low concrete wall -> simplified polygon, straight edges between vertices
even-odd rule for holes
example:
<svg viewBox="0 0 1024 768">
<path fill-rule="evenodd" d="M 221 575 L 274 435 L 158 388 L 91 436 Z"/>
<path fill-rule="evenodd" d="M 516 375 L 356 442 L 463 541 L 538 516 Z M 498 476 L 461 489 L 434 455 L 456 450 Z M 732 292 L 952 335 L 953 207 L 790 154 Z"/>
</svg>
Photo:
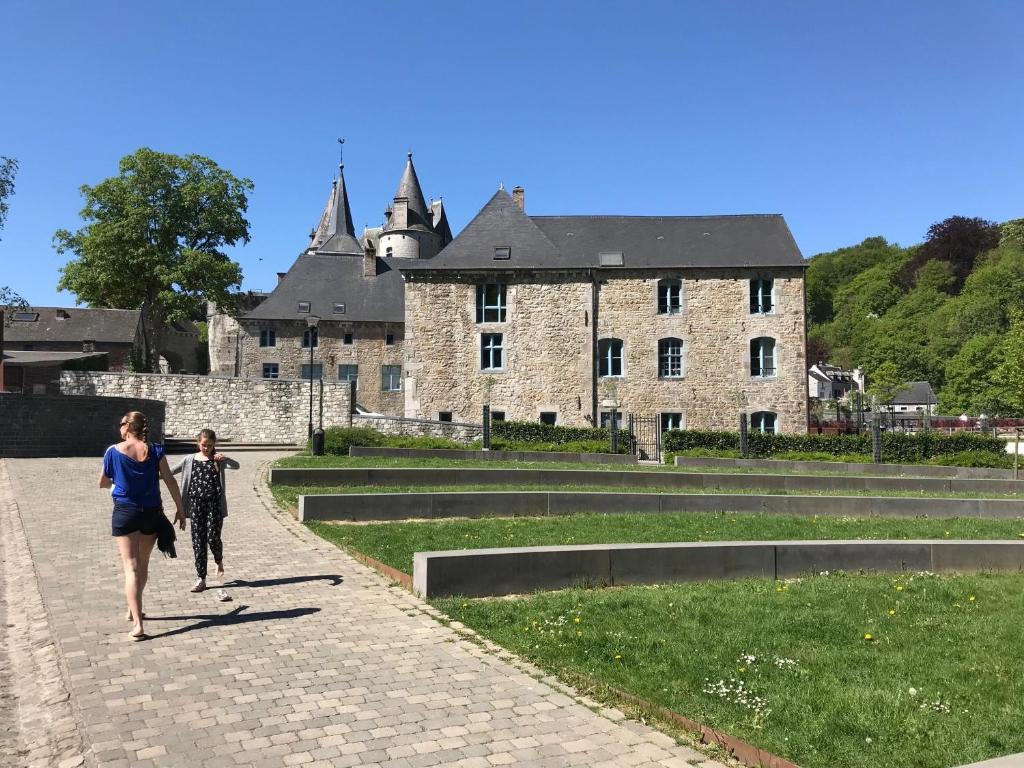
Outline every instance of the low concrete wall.
<svg viewBox="0 0 1024 768">
<path fill-rule="evenodd" d="M 371 416 L 355 414 L 352 418 L 352 426 L 371 428 L 386 434 L 441 437 L 467 444 L 482 437 L 482 425 L 457 422 L 445 422 L 421 419 L 378 415 Z"/>
<path fill-rule="evenodd" d="M 166 402 L 165 430 L 168 436 L 191 439 L 203 428 L 214 428 L 222 441 L 261 444 L 305 444 L 308 430 L 310 386 L 309 381 L 232 378 L 174 375 L 81 372 L 64 371 L 61 375 L 62 394 L 114 397 L 144 397 Z M 325 382 L 323 386 L 323 417 L 325 425 L 350 426 L 350 387 L 348 382 Z M 314 423 L 319 419 L 319 382 L 314 387 Z"/>
<path fill-rule="evenodd" d="M 554 462 L 629 465 L 638 463 L 636 456 L 620 454 L 567 453 L 559 452 L 523 451 L 487 451 L 440 449 L 416 449 L 373 447 L 354 447 L 350 447 L 350 456 L 371 456 L 405 458 L 439 458 L 455 460 L 512 461 Z"/>
<path fill-rule="evenodd" d="M 146 414 L 150 428 L 150 439 L 160 442 L 163 438 L 164 402 L 135 398 L 91 397 L 70 397 L 59 395 L 0 394 L 0 457 L 49 457 L 96 456 L 98 460 L 108 446 L 120 440 L 118 425 L 122 416 L 128 411 L 137 410 Z"/>
<path fill-rule="evenodd" d="M 715 468 L 736 467 L 766 469 L 780 473 L 791 471 L 867 474 L 875 476 L 906 476 L 1013 480 L 1013 469 L 975 468 L 908 464 L 886 464 L 814 461 L 799 461 L 760 459 L 743 459 L 675 456 L 675 465 L 682 467 L 700 467 Z"/>
<path fill-rule="evenodd" d="M 1024 516 L 1024 504 L 1019 500 L 897 497 L 722 494 L 693 493 L 688 494 L 579 492 L 510 491 L 502 492 L 388 493 L 299 496 L 298 514 L 299 520 L 380 521 L 384 520 L 540 516 L 586 513 L 605 514 L 637 513 L 730 512 L 811 516 L 816 515 L 863 517 L 973 517 L 1013 519 Z"/>
<path fill-rule="evenodd" d="M 513 485 L 615 486 L 628 488 L 759 489 L 786 491 L 908 491 L 928 493 L 969 493 L 1016 494 L 1024 492 L 1024 481 L 894 477 L 781 475 L 733 473 L 729 474 L 600 470 L 536 469 L 453 468 L 272 468 L 269 482 L 284 485 L 343 486 L 347 485 L 402 486 Z"/>
<path fill-rule="evenodd" d="M 414 553 L 413 590 L 425 598 L 455 596 L 480 597 L 527 593 L 540 589 L 557 589 L 575 586 L 631 585 L 741 578 L 783 578 L 829 570 L 861 570 L 881 572 L 923 571 L 1021 571 L 1024 567 L 1024 542 L 992 540 L 966 541 L 903 540 L 841 541 L 779 541 L 589 545 L 556 547 L 535 547 Z"/>
</svg>

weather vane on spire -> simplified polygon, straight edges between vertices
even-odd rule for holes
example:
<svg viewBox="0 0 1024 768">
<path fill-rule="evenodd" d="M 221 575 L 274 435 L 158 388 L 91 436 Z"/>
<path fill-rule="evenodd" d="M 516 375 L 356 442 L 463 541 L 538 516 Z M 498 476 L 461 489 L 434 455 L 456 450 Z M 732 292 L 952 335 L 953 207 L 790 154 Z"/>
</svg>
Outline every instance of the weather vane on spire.
<svg viewBox="0 0 1024 768">
<path fill-rule="evenodd" d="M 339 144 L 339 166 L 343 167 L 343 146 L 345 142 L 345 138 L 338 138 L 337 140 Z"/>
</svg>

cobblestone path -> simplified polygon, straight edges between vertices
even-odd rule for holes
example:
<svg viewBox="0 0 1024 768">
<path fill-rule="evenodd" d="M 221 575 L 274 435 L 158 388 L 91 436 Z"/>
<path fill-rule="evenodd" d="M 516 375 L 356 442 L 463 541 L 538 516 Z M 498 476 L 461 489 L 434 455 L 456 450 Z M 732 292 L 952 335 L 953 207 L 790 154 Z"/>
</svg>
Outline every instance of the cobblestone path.
<svg viewBox="0 0 1024 768">
<path fill-rule="evenodd" d="M 129 641 L 116 547 L 109 534 L 109 493 L 96 488 L 99 459 L 0 460 L 0 513 L 7 550 L 15 550 L 18 538 L 7 532 L 23 525 L 24 556 L 34 565 L 18 568 L 12 552 L 4 552 L 8 579 L 24 576 L 12 601 L 31 602 L 28 578 L 42 597 L 45 621 L 26 619 L 7 631 L 23 631 L 43 677 L 42 685 L 20 678 L 14 690 L 37 692 L 35 707 L 56 707 L 52 728 L 22 714 L 23 737 L 30 750 L 24 764 L 55 766 L 180 766 L 186 768 L 229 766 L 375 766 L 395 768 L 441 765 L 487 768 L 494 765 L 682 768 L 693 765 L 721 768 L 720 764 L 638 723 L 598 714 L 517 664 L 511 664 L 438 622 L 429 606 L 348 557 L 272 507 L 262 483 L 262 470 L 274 454 L 238 453 L 243 469 L 228 474 L 230 515 L 224 527 L 227 603 L 217 602 L 214 591 L 190 594 L 194 575 L 188 536 L 179 535 L 178 559 L 168 561 L 155 552 L 145 599 L 149 641 Z M 54 680 L 45 654 L 49 645 L 60 662 L 61 678 Z M 62 724 L 61 701 L 73 718 L 75 734 Z M 0 728 L 4 722 L 4 699 L 0 696 Z"/>
</svg>

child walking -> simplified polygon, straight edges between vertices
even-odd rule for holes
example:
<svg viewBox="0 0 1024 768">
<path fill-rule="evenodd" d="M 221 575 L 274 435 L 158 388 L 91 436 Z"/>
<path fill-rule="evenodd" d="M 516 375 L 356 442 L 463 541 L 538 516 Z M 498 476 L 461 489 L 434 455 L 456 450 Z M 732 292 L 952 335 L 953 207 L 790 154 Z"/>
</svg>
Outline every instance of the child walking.
<svg viewBox="0 0 1024 768">
<path fill-rule="evenodd" d="M 237 461 L 216 452 L 216 433 L 211 429 L 202 429 L 197 438 L 198 453 L 184 457 L 172 470 L 173 474 L 182 473 L 182 497 L 186 517 L 192 518 L 191 533 L 197 576 L 197 580 L 190 591 L 197 593 L 206 590 L 208 550 L 212 552 L 217 568 L 216 576 L 224 576 L 222 533 L 223 518 L 227 516 L 225 468 L 237 469 L 239 465 Z M 230 600 L 228 594 L 222 589 L 217 592 L 219 600 L 225 601 Z"/>
</svg>

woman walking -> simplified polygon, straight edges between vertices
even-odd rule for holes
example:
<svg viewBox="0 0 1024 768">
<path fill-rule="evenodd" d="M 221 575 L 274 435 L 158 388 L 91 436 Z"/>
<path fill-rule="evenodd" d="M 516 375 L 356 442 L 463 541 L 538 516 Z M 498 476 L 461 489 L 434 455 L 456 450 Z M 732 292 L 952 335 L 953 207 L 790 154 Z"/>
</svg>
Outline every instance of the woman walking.
<svg viewBox="0 0 1024 768">
<path fill-rule="evenodd" d="M 224 576 L 223 558 L 223 547 L 221 535 L 223 520 L 227 515 L 225 468 L 239 469 L 239 462 L 216 452 L 216 433 L 211 429 L 202 429 L 197 438 L 198 452 L 185 457 L 171 470 L 172 474 L 182 473 L 182 493 L 186 516 L 192 519 L 192 540 L 197 576 L 197 581 L 190 590 L 197 593 L 206 590 L 208 550 L 212 552 L 217 566 L 217 577 Z M 218 593 L 218 598 L 223 601 L 231 599 L 222 588 Z"/>
<path fill-rule="evenodd" d="M 111 488 L 114 505 L 112 519 L 112 535 L 117 542 L 125 573 L 125 592 L 128 608 L 127 618 L 134 624 L 130 635 L 135 641 L 146 638 L 143 622 L 142 596 L 148 577 L 149 559 L 161 528 L 170 526 L 163 513 L 158 480 L 162 478 L 176 506 L 175 522 L 184 530 L 185 518 L 181 495 L 176 481 L 171 474 L 162 445 L 150 442 L 148 425 L 145 415 L 137 411 L 126 413 L 120 423 L 121 442 L 109 447 L 105 453 L 99 483 L 100 488 Z"/>
</svg>

